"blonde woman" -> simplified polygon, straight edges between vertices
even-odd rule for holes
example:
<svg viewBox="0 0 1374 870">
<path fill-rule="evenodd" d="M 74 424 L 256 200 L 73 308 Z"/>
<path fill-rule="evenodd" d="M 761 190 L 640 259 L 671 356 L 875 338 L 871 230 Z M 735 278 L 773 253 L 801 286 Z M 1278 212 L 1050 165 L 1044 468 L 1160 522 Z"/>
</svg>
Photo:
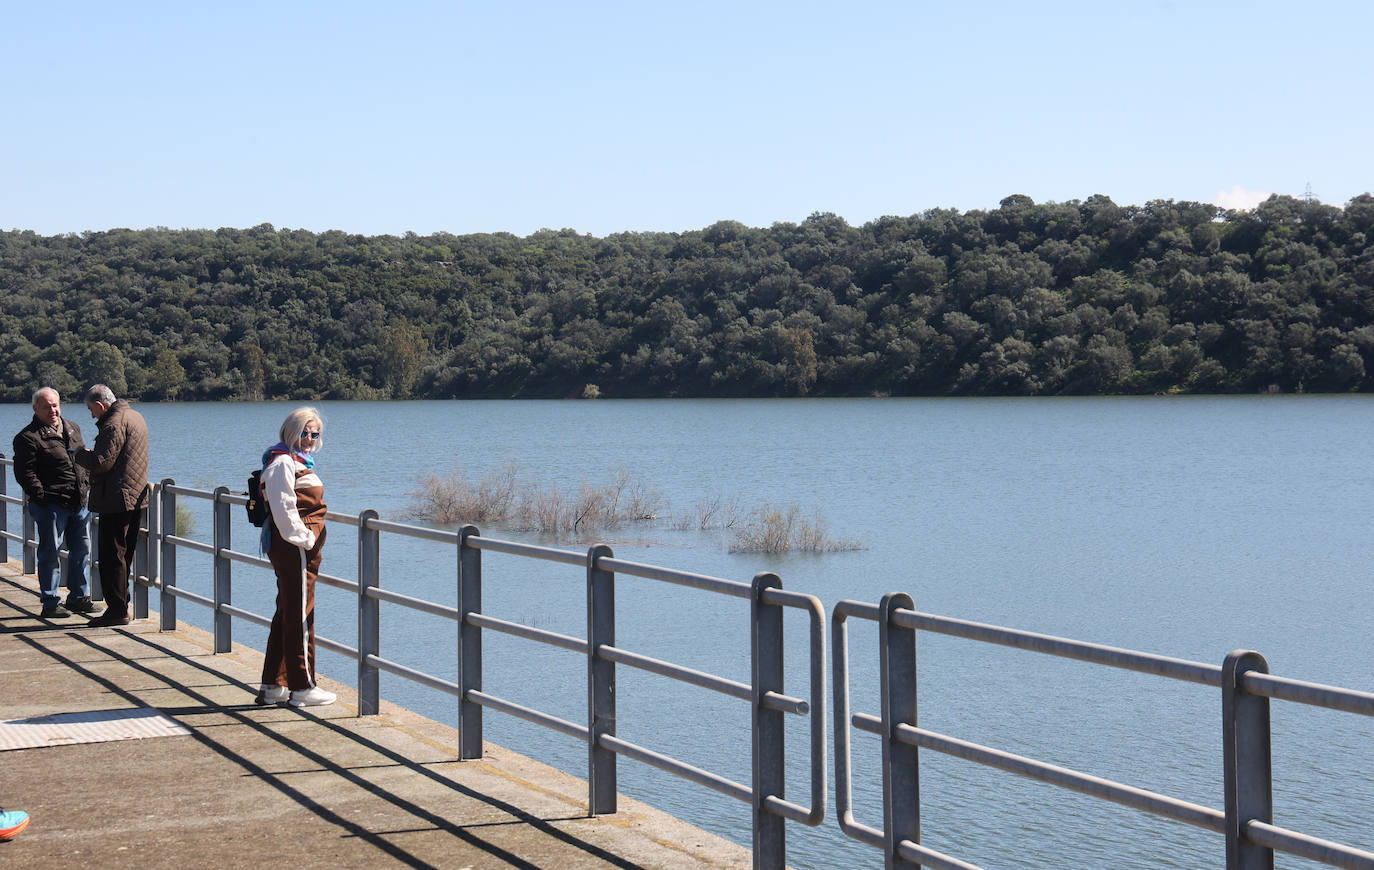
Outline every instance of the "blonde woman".
<svg viewBox="0 0 1374 870">
<path fill-rule="evenodd" d="M 315 589 L 325 536 L 323 485 L 315 470 L 315 455 L 322 446 L 324 423 L 316 408 L 302 407 L 289 413 L 280 430 L 280 441 L 263 453 L 263 491 L 272 518 L 263 529 L 263 547 L 277 575 L 276 609 L 269 634 L 260 690 L 255 701 L 260 705 L 288 703 L 296 707 L 329 705 L 337 696 L 316 686 L 315 636 L 314 623 Z"/>
</svg>

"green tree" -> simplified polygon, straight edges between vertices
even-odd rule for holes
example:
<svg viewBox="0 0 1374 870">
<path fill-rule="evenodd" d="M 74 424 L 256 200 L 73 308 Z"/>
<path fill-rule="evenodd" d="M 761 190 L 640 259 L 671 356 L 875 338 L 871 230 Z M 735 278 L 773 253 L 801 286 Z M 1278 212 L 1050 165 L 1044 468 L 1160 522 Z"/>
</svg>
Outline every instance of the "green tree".
<svg viewBox="0 0 1374 870">
<path fill-rule="evenodd" d="M 115 346 L 105 341 L 98 341 L 92 345 L 83 353 L 80 368 L 82 380 L 87 384 L 104 383 L 118 396 L 124 396 L 128 390 L 125 368 L 124 354 Z"/>
<path fill-rule="evenodd" d="M 43 361 L 38 364 L 35 370 L 36 378 L 28 392 L 31 393 L 41 387 L 49 387 L 58 391 L 59 395 L 65 398 L 69 401 L 74 397 L 80 396 L 83 389 L 79 383 L 69 372 L 66 367 L 56 361 Z"/>
<path fill-rule="evenodd" d="M 242 380 L 242 398 L 249 401 L 260 401 L 264 398 L 265 382 L 264 354 L 262 348 L 255 344 L 245 341 L 238 345 L 238 367 Z"/>
<path fill-rule="evenodd" d="M 420 328 L 406 318 L 402 317 L 382 332 L 380 354 L 383 378 L 392 398 L 409 398 L 427 351 L 427 344 Z"/>
<path fill-rule="evenodd" d="M 783 358 L 786 374 L 784 380 L 790 391 L 799 396 L 806 396 L 815 383 L 817 375 L 817 360 L 812 332 L 806 328 L 788 328 L 783 330 L 780 337 L 783 349 Z"/>
<path fill-rule="evenodd" d="M 148 372 L 148 390 L 154 399 L 174 401 L 185 385 L 185 371 L 175 352 L 167 347 L 158 352 L 151 368 Z"/>
</svg>

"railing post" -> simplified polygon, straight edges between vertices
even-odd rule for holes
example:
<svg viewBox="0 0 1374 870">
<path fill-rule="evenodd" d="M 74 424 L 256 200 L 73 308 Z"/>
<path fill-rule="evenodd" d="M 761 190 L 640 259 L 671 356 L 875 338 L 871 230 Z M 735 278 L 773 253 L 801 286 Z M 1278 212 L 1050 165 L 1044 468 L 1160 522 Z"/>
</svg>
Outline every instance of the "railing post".
<svg viewBox="0 0 1374 870">
<path fill-rule="evenodd" d="M 885 870 L 920 867 L 900 857 L 897 848 L 902 840 L 920 843 L 919 758 L 917 748 L 899 741 L 896 735 L 896 726 L 902 723 L 917 726 L 916 630 L 893 625 L 893 612 L 898 609 L 913 609 L 913 599 L 905 593 L 889 593 L 883 597 L 880 606 L 880 668 L 881 690 L 884 838 Z"/>
<path fill-rule="evenodd" d="M 6 465 L 0 461 L 0 566 L 6 565 L 8 561 L 8 539 L 5 535 L 8 531 L 8 503 L 3 498 L 8 495 L 7 482 L 9 476 L 6 472 Z M 0 452 L 0 460 L 4 459 L 4 454 Z"/>
<path fill-rule="evenodd" d="M 229 492 L 229 487 L 221 486 L 215 489 L 212 504 L 214 557 L 214 635 L 215 653 L 229 653 L 232 648 L 232 616 L 223 608 L 232 603 L 231 561 L 223 552 L 231 548 L 231 528 L 230 505 L 225 499 Z"/>
<path fill-rule="evenodd" d="M 36 540 L 35 526 L 28 509 L 28 501 L 27 494 L 24 494 L 21 506 L 21 550 L 22 572 L 26 574 L 36 574 L 36 547 L 30 545 L 30 541 Z"/>
<path fill-rule="evenodd" d="M 1226 831 L 1226 870 L 1272 870 L 1274 863 L 1273 851 L 1249 841 L 1245 829 L 1250 820 L 1272 823 L 1272 787 L 1270 705 L 1267 696 L 1246 694 L 1240 684 L 1244 674 L 1249 671 L 1268 674 L 1268 663 L 1259 652 L 1237 650 L 1228 654 L 1223 665 L 1222 682 L 1223 734 Z"/>
<path fill-rule="evenodd" d="M 87 530 L 89 546 L 88 574 L 92 600 L 104 601 L 103 584 L 100 577 L 99 566 L 100 551 L 99 536 L 99 514 L 91 510 L 88 514 L 88 523 Z"/>
<path fill-rule="evenodd" d="M 599 738 L 604 735 L 616 736 L 615 662 L 600 657 L 599 647 L 615 645 L 615 602 L 614 573 L 598 567 L 598 559 L 613 557 L 612 549 L 603 543 L 589 548 L 587 555 L 588 706 L 588 757 L 589 815 L 610 814 L 617 812 L 617 758 L 615 752 L 602 746 Z"/>
<path fill-rule="evenodd" d="M 65 546 L 58 550 L 59 570 L 59 590 L 64 589 L 70 590 L 70 578 L 69 551 Z"/>
<path fill-rule="evenodd" d="M 369 662 L 369 656 L 380 656 L 380 601 L 367 594 L 368 590 L 380 586 L 380 531 L 369 527 L 369 521 L 379 518 L 377 510 L 368 509 L 359 514 L 358 535 L 358 660 L 357 687 L 359 715 L 377 715 L 379 711 L 380 684 L 378 668 Z"/>
<path fill-rule="evenodd" d="M 161 482 L 160 523 L 162 534 L 160 541 L 161 591 L 159 598 L 160 615 L 159 630 L 164 631 L 171 631 L 176 629 L 176 598 L 172 591 L 177 585 L 176 545 L 169 539 L 176 533 L 176 494 L 170 490 L 176 484 L 172 478 L 166 478 Z"/>
<path fill-rule="evenodd" d="M 153 509 L 150 492 L 149 501 L 140 512 L 138 523 L 140 532 L 134 554 L 130 583 L 130 592 L 132 615 L 135 619 L 145 619 L 148 615 L 148 592 L 146 581 L 150 573 L 149 566 L 152 559 L 152 539 L 148 525 L 148 517 Z"/>
<path fill-rule="evenodd" d="M 163 607 L 160 574 L 162 533 L 161 514 L 161 487 L 152 484 L 147 511 L 147 553 L 149 586 L 159 588 L 159 607 Z M 146 591 L 143 605 L 145 617 L 147 613 Z M 163 630 L 160 621 L 159 630 Z"/>
<path fill-rule="evenodd" d="M 762 602 L 763 590 L 782 587 L 781 579 L 775 574 L 766 572 L 755 575 L 752 585 L 751 608 L 752 752 L 753 861 L 754 870 L 784 870 L 786 863 L 786 819 L 767 809 L 766 800 L 769 796 L 785 797 L 785 735 L 784 716 L 781 711 L 764 707 L 763 700 L 767 692 L 783 693 L 784 686 L 783 609 L 781 605 L 769 605 Z"/>
<path fill-rule="evenodd" d="M 459 760 L 480 759 L 483 755 L 482 706 L 468 698 L 468 692 L 482 690 L 482 643 L 481 628 L 467 623 L 467 614 L 481 612 L 481 551 L 467 542 L 470 537 L 481 537 L 478 528 L 472 525 L 464 525 L 459 532 L 457 605 L 460 615 L 457 625 L 459 696 Z"/>
</svg>

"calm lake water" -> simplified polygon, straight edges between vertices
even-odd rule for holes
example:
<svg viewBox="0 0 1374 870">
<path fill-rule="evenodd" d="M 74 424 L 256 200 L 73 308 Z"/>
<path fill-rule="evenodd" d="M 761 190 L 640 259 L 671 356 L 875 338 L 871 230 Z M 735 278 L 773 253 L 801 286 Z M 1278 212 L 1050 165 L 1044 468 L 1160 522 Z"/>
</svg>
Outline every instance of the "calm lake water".
<svg viewBox="0 0 1374 870">
<path fill-rule="evenodd" d="M 922 611 L 1217 664 L 1234 648 L 1258 649 L 1278 675 L 1374 691 L 1369 565 L 1374 564 L 1373 474 L 1366 457 L 1374 409 L 1370 396 L 1214 398 L 321 403 L 328 431 L 319 467 L 331 509 L 405 521 L 418 475 L 458 470 L 476 479 L 514 460 L 524 481 L 546 488 L 607 484 L 620 472 L 661 492 L 660 519 L 603 533 L 618 557 L 747 582 L 758 571 L 776 571 L 787 588 L 817 595 L 828 610 L 842 598 L 876 603 L 888 591 L 907 591 Z M 922 727 L 1221 808 L 1220 700 L 1215 690 L 925 634 L 918 641 Z M 931 847 L 986 867 L 1223 867 L 1225 846 L 1217 835 L 927 752 L 922 754 L 922 840 Z M 1276 822 L 1310 833 L 1374 850 L 1374 724 L 1364 718 L 1273 703 Z M 624 577 L 617 592 L 619 646 L 748 682 L 747 604 Z M 619 669 L 619 735 L 748 784 L 749 738 L 746 704 L 623 668 Z M 293 404 L 140 404 L 152 430 L 152 476 L 192 487 L 237 489 Z M 674 521 L 714 498 L 733 499 L 743 513 L 769 503 L 823 518 L 831 536 L 863 543 L 858 551 L 774 556 L 731 553 L 729 531 L 679 531 Z M 584 578 L 579 570 L 488 554 L 483 607 L 498 616 L 584 637 Z M 583 718 L 585 663 L 569 653 L 493 636 L 485 657 L 487 690 L 576 722 Z M 621 790 L 740 842 L 749 843 L 748 806 L 628 760 L 620 761 Z M 453 680 L 452 623 L 394 608 L 384 609 L 383 655 Z M 383 586 L 452 604 L 452 550 L 389 536 L 383 539 Z M 789 825 L 789 863 L 796 868 L 881 867 L 880 853 L 844 839 L 834 820 L 832 793 L 821 829 Z M 585 776 L 585 745 L 496 713 L 486 714 L 487 739 Z M 851 622 L 852 709 L 877 715 L 875 626 Z M 880 826 L 876 738 L 858 731 L 853 738 L 856 818 Z M 453 723 L 453 698 L 383 675 L 384 697 Z M 321 591 L 320 633 L 354 646 L 354 604 L 345 593 Z M 235 603 L 270 614 L 271 575 L 236 566 Z M 324 571 L 353 579 L 357 552 L 351 530 L 335 526 L 326 549 Z M 188 553 L 179 559 L 186 586 L 209 595 L 208 558 Z M 0 405 L 0 430 L 16 433 L 31 415 L 24 406 Z M 352 683 L 353 663 L 322 654 L 322 673 Z M 806 804 L 809 779 L 800 766 L 789 771 L 789 798 Z M 197 539 L 208 539 L 211 523 L 205 505 L 194 503 Z M 236 516 L 236 549 L 252 550 L 252 528 Z M 240 622 L 234 638 L 260 647 L 264 633 Z M 789 645 L 804 641 L 805 621 L 788 615 Z M 808 735 L 789 730 L 789 751 L 801 761 Z M 534 541 L 530 534 L 484 526 L 486 536 Z M 208 628 L 206 613 L 186 603 L 178 615 Z M 789 691 L 805 694 L 806 673 L 790 667 Z M 94 437 L 84 407 L 65 408 Z M 581 550 L 589 541 L 539 540 Z M 1279 856 L 1280 867 L 1315 866 Z"/>
</svg>

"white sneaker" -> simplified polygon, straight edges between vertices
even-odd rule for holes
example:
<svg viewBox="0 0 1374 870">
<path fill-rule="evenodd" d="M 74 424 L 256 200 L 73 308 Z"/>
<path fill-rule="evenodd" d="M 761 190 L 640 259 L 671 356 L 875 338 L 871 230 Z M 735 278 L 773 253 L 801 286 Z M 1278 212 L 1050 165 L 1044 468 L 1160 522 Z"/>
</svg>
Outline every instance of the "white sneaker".
<svg viewBox="0 0 1374 870">
<path fill-rule="evenodd" d="M 304 690 L 291 690 L 289 704 L 293 707 L 316 706 L 323 706 L 331 704 L 337 699 L 335 694 L 322 689 L 317 686 Z"/>
<path fill-rule="evenodd" d="M 262 684 L 254 702 L 260 706 L 280 704 L 287 702 L 291 691 L 287 687 L 270 684 Z"/>
</svg>

